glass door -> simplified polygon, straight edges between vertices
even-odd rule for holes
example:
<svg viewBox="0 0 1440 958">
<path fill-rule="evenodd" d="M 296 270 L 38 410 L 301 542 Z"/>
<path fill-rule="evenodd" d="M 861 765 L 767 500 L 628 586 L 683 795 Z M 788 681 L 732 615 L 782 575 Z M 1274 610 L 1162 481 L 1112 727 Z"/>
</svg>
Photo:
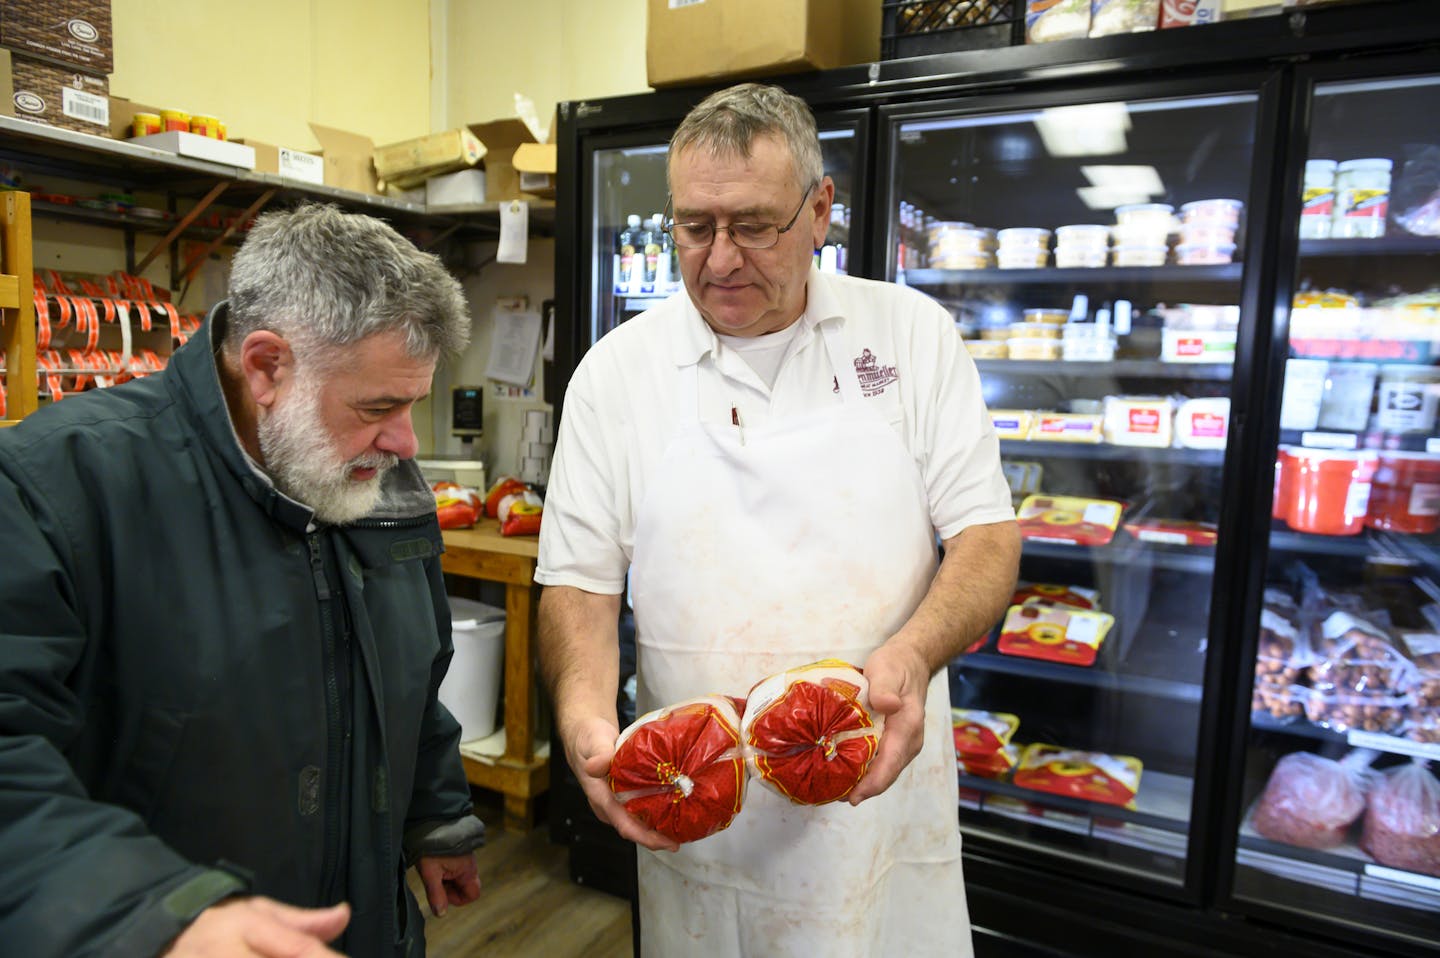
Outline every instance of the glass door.
<svg viewBox="0 0 1440 958">
<path fill-rule="evenodd" d="M 1440 323 L 1440 130 L 1430 120 L 1440 99 L 1440 75 L 1320 80 L 1308 86 L 1309 135 L 1303 143 L 1303 183 L 1293 182 L 1298 244 L 1291 310 L 1276 347 L 1285 356 L 1268 556 L 1255 655 L 1244 671 L 1252 691 L 1233 879 L 1237 899 L 1312 924 L 1317 916 L 1389 938 L 1386 953 L 1432 953 L 1440 923 L 1440 689 Z"/>
<path fill-rule="evenodd" d="M 1234 92 L 1081 102 L 1048 106 L 985 107 L 979 99 L 893 117 L 890 143 L 887 276 L 931 295 L 949 310 L 978 368 L 1025 539 L 1019 588 L 1000 628 L 951 667 L 960 821 L 969 847 L 1037 862 L 1046 855 L 1152 891 L 1193 895 L 1192 817 L 1204 790 L 1197 787 L 1217 554 L 1222 548 L 1223 478 L 1230 441 L 1233 368 L 1242 321 L 1242 295 L 1261 229 L 1249 206 L 1261 100 L 1257 85 Z"/>
<path fill-rule="evenodd" d="M 593 253 L 587 346 L 617 325 L 683 288 L 674 248 L 660 228 L 667 202 L 666 165 L 669 133 L 640 138 L 628 137 L 626 144 L 599 145 L 587 152 L 592 187 L 588 193 L 592 210 L 589 232 Z M 862 110 L 818 115 L 824 168 L 837 187 L 825 244 L 814 252 L 818 267 L 831 272 L 859 272 L 863 267 L 860 253 L 849 238 L 863 235 L 862 211 L 857 208 L 862 198 L 865 117 Z"/>
</svg>

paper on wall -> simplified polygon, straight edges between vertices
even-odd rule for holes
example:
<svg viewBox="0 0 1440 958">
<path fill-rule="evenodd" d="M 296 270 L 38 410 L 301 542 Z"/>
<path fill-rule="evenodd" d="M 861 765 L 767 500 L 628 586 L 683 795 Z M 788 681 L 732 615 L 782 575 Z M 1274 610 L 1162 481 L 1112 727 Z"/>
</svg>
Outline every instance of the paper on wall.
<svg viewBox="0 0 1440 958">
<path fill-rule="evenodd" d="M 493 331 L 486 371 L 487 378 L 520 386 L 527 386 L 533 378 L 535 362 L 541 339 L 541 315 L 535 312 L 511 312 L 497 309 L 493 314 Z"/>
<path fill-rule="evenodd" d="M 507 201 L 500 205 L 500 234 L 496 257 L 498 263 L 525 264 L 527 255 L 528 213 L 528 204 L 521 201 Z"/>
</svg>

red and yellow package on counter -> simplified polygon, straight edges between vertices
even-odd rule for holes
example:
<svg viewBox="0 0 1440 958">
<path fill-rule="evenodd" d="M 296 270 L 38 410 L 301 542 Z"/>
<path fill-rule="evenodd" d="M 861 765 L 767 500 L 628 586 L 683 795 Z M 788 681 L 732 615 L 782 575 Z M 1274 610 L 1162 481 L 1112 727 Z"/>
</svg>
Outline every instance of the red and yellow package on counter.
<svg viewBox="0 0 1440 958">
<path fill-rule="evenodd" d="M 1107 613 L 1049 605 L 1027 604 L 1010 607 L 1002 625 L 997 650 L 1003 654 L 1080 666 L 1093 666 L 1099 650 L 1114 623 L 1114 618 Z"/>
<path fill-rule="evenodd" d="M 1134 809 L 1143 767 L 1139 759 L 1129 756 L 1075 750 L 1035 742 L 1026 748 L 1012 778 L 1014 785 L 1071 798 Z"/>
<path fill-rule="evenodd" d="M 1066 543 L 1089 546 L 1101 546 L 1110 543 L 1119 525 L 1126 504 L 1118 501 L 1063 496 L 1033 495 L 1025 498 L 1017 512 L 1017 521 L 1023 537 L 1031 540 Z"/>
</svg>

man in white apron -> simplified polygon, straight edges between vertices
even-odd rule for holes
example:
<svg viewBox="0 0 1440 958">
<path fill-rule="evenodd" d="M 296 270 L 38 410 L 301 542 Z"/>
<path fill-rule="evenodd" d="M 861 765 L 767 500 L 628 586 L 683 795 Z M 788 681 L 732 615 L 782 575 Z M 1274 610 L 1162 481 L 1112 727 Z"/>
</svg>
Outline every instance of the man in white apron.
<svg viewBox="0 0 1440 958">
<path fill-rule="evenodd" d="M 616 329 L 589 350 L 568 387 L 540 541 L 541 655 L 567 757 L 598 816 L 639 845 L 641 941 L 645 956 L 971 955 L 960 848 L 945 666 L 999 619 L 1012 592 L 1020 549 L 1010 496 L 973 364 L 945 310 L 914 290 L 814 271 L 812 251 L 824 241 L 835 186 L 824 174 L 814 120 L 806 104 L 774 87 L 746 84 L 714 94 L 691 112 L 670 141 L 671 223 L 686 290 Z M 847 803 L 805 808 L 755 786 L 729 829 L 680 849 L 628 815 L 610 793 L 605 780 L 617 735 L 617 617 L 628 572 L 637 627 L 638 708 L 642 712 L 709 692 L 741 696 L 766 675 L 830 656 L 863 666 L 885 725 L 878 753 Z"/>
</svg>

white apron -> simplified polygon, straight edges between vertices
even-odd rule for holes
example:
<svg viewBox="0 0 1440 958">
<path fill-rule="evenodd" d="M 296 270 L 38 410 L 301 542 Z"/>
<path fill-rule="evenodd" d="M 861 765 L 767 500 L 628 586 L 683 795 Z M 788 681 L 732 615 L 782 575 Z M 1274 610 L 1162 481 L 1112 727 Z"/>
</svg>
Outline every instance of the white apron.
<svg viewBox="0 0 1440 958">
<path fill-rule="evenodd" d="M 650 478 L 635 532 L 631 587 L 637 626 L 638 705 L 640 713 L 703 693 L 744 694 L 768 674 L 830 656 L 862 666 L 870 653 L 904 624 L 925 595 L 936 568 L 936 551 L 921 474 L 894 429 L 866 406 L 854 370 L 842 367 L 838 332 L 827 322 L 821 327 L 844 402 L 785 421 L 743 428 L 705 426 L 698 417 L 698 366 L 680 370 L 681 427 Z M 948 685 L 943 671 L 929 684 L 924 749 L 888 791 L 855 807 L 840 802 L 816 808 L 795 805 L 752 781 L 741 812 L 728 829 L 674 853 L 639 851 L 641 944 L 646 958 L 681 956 L 798 956 L 973 955 L 961 865 Z"/>
</svg>

